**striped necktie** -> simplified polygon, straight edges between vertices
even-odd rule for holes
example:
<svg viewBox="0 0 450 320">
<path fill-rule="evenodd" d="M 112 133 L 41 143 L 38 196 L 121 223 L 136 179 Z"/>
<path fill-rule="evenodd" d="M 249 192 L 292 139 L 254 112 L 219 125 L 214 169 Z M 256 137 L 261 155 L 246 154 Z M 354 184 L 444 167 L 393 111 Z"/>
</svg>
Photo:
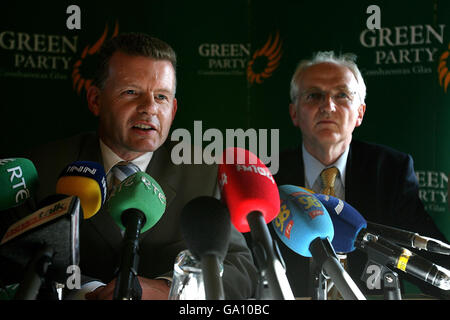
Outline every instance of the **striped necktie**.
<svg viewBox="0 0 450 320">
<path fill-rule="evenodd" d="M 112 176 L 110 182 L 110 186 L 108 191 L 109 195 L 115 187 L 128 177 L 132 175 L 137 172 L 141 171 L 139 167 L 131 162 L 127 161 L 120 161 L 115 165 L 111 168 L 110 173 Z"/>
</svg>

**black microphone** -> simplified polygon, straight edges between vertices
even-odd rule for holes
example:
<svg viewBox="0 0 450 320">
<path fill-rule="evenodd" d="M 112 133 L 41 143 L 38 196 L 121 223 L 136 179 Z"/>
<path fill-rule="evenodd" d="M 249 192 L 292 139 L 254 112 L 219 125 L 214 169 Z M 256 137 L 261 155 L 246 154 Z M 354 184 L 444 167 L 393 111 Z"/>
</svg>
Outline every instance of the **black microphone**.
<svg viewBox="0 0 450 320">
<path fill-rule="evenodd" d="M 335 237 L 339 240 L 332 244 L 340 247 L 339 252 L 349 252 L 357 248 L 367 253 L 372 259 L 380 264 L 393 267 L 444 290 L 450 290 L 450 271 L 427 260 L 383 238 L 383 236 L 374 233 L 365 228 L 366 223 L 364 219 L 358 211 L 346 202 L 331 196 L 316 194 L 315 195 L 327 209 L 335 227 Z"/>
<path fill-rule="evenodd" d="M 368 231 L 376 233 L 380 235 L 384 238 L 391 241 L 403 246 L 406 246 L 420 250 L 425 250 L 431 252 L 447 255 L 450 255 L 450 245 L 445 243 L 442 241 L 428 237 L 421 236 L 417 233 L 375 223 L 367 221 L 367 227 Z"/>
<path fill-rule="evenodd" d="M 194 199 L 187 203 L 183 209 L 181 215 L 181 230 L 190 252 L 201 262 L 202 271 L 204 282 L 206 300 L 224 300 L 225 297 L 221 275 L 222 273 L 222 264 L 227 252 L 230 238 L 231 228 L 230 215 L 225 205 L 219 200 L 215 198 L 207 196 L 203 196 Z"/>
<path fill-rule="evenodd" d="M 80 201 L 77 197 L 71 196 L 42 208 L 11 225 L 5 233 L 0 243 L 0 258 L 7 263 L 2 267 L 8 268 L 15 267 L 16 271 L 14 275 L 6 275 L 0 269 L 0 273 L 5 281 L 12 282 L 21 282 L 22 289 L 17 291 L 16 299 L 35 299 L 41 283 L 48 277 L 59 283 L 66 283 L 68 266 L 79 265 L 79 225 L 82 213 Z M 37 269 L 45 267 L 45 271 Z"/>
</svg>

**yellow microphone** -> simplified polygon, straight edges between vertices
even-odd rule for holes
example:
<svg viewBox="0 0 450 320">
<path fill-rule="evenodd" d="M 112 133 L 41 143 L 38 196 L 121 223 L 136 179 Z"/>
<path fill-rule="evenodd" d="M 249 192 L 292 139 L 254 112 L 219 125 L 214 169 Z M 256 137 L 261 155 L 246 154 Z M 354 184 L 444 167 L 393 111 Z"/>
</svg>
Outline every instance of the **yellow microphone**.
<svg viewBox="0 0 450 320">
<path fill-rule="evenodd" d="M 84 219 L 90 218 L 98 212 L 105 202 L 107 190 L 106 181 L 106 175 L 103 166 L 96 162 L 88 161 L 77 161 L 68 165 L 61 173 L 56 186 L 56 193 L 73 196 L 77 196 L 80 200 L 83 213 Z"/>
</svg>

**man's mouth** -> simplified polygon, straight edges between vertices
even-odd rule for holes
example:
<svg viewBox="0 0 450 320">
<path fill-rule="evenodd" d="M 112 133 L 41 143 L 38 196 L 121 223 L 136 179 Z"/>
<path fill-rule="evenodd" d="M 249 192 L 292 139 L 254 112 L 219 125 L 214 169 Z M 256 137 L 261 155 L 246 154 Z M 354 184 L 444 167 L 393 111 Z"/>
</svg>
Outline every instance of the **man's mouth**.
<svg viewBox="0 0 450 320">
<path fill-rule="evenodd" d="M 156 130 L 155 128 L 149 125 L 143 124 L 136 124 L 138 125 L 134 125 L 133 128 L 134 128 L 147 131 L 152 130 Z"/>
</svg>

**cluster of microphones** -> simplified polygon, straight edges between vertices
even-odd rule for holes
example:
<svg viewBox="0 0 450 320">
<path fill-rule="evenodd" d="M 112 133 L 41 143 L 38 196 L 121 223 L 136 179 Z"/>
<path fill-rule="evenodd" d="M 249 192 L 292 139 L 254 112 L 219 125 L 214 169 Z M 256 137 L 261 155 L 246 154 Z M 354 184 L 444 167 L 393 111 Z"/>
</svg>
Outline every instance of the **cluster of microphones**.
<svg viewBox="0 0 450 320">
<path fill-rule="evenodd" d="M 259 291 L 255 299 L 294 300 L 295 298 L 286 275 L 286 268 L 276 240 L 280 240 L 295 253 L 312 259 L 315 267 L 310 276 L 314 278 L 313 299 L 326 299 L 324 280 L 330 280 L 345 300 L 365 300 L 366 298 L 340 262 L 337 253 L 344 254 L 360 249 L 384 271 L 394 275 L 400 270 L 443 290 L 450 290 L 450 271 L 423 258 L 403 246 L 450 256 L 450 245 L 412 232 L 369 222 L 351 205 L 332 196 L 317 194 L 305 188 L 291 185 L 278 186 L 264 163 L 249 151 L 239 148 L 227 148 L 224 152 L 218 171 L 218 181 L 221 192 L 220 200 L 211 196 L 198 197 L 187 203 L 180 214 L 181 229 L 187 248 L 175 259 L 173 276 L 169 299 L 212 300 L 226 300 L 223 278 L 232 225 L 241 233 L 251 233 L 249 244 L 263 289 Z M 70 164 L 62 171 L 57 182 L 55 193 L 36 204 L 33 194 L 39 183 L 38 174 L 32 162 L 24 158 L 0 159 L 0 288 L 3 298 L 21 300 L 62 299 L 60 288 L 67 285 L 67 267 L 78 265 L 80 260 L 79 231 L 81 219 L 90 219 L 104 207 L 123 232 L 121 256 L 114 293 L 114 300 L 140 300 L 142 293 L 138 279 L 139 269 L 139 235 L 149 230 L 159 221 L 166 209 L 166 200 L 163 190 L 154 179 L 144 172 L 136 172 L 125 178 L 108 195 L 104 168 L 99 163 L 88 161 L 77 161 Z M 386 286 L 385 299 L 402 299 L 398 286 Z M 267 224 L 272 224 L 278 239 L 272 238 Z"/>
</svg>

